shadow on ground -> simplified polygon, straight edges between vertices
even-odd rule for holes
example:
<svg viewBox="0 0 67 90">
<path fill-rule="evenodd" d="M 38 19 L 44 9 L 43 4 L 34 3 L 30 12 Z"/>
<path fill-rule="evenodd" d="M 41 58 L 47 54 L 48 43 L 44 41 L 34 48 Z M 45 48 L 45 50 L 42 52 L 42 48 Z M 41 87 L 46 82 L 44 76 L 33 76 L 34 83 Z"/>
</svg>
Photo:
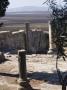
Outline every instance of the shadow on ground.
<svg viewBox="0 0 67 90">
<path fill-rule="evenodd" d="M 23 88 L 24 86 L 25 90 L 38 90 L 40 89 L 33 89 L 29 83 L 28 81 L 27 83 L 23 84 L 24 83 L 19 84 L 21 83 L 17 83 L 22 87 L 20 88 L 17 89 L 19 90 L 24 90 Z M 19 78 L 19 74 L 15 74 L 3 73 L 0 72 L 0 76 L 11 77 Z"/>
<path fill-rule="evenodd" d="M 30 79 L 31 80 L 32 79 L 39 80 L 43 80 L 45 82 L 49 84 L 56 85 L 60 85 L 59 79 L 58 75 L 56 71 L 52 72 L 54 73 L 42 72 L 37 72 L 29 73 L 28 76 Z M 63 76 L 64 78 L 66 74 L 67 76 L 67 72 L 63 72 L 61 71 L 62 78 Z"/>
<path fill-rule="evenodd" d="M 0 76 L 5 76 L 10 77 L 14 77 L 18 78 L 19 76 L 19 74 L 15 74 L 3 73 L 0 72 Z"/>
<path fill-rule="evenodd" d="M 56 71 L 52 72 L 54 73 L 42 72 L 37 72 L 27 73 L 27 78 L 28 76 L 29 80 L 33 80 L 31 79 L 42 81 L 42 80 L 47 83 L 49 84 L 60 85 L 58 76 Z M 0 72 L 0 76 L 13 77 L 19 78 L 19 74 L 14 74 L 4 73 Z M 62 72 L 61 71 L 62 75 L 67 74 L 67 72 Z"/>
</svg>

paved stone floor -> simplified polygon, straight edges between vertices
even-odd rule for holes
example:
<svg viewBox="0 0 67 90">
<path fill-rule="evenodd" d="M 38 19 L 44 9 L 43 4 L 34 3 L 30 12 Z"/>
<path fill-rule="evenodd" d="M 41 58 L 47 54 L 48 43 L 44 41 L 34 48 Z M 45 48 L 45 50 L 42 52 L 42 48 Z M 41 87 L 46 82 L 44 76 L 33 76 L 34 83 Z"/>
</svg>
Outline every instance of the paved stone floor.
<svg viewBox="0 0 67 90">
<path fill-rule="evenodd" d="M 26 57 L 27 63 L 26 61 L 27 67 L 27 78 L 28 78 L 30 82 L 28 83 L 32 86 L 31 87 L 37 90 L 62 90 L 62 87 L 59 83 L 58 77 L 56 71 L 56 56 L 54 55 L 47 55 L 41 54 L 43 55 L 39 54 L 36 54 L 38 55 L 32 54 L 34 55 L 27 55 Z M 18 90 L 19 85 L 18 82 L 18 76 L 19 78 L 18 71 L 18 56 L 16 54 L 12 55 L 8 53 L 6 53 L 5 56 L 7 59 L 8 60 L 0 64 L 0 90 Z M 63 72 L 66 72 L 67 70 L 67 60 L 65 61 L 63 61 L 62 57 L 60 60 L 59 58 L 58 65 L 59 69 Z"/>
</svg>

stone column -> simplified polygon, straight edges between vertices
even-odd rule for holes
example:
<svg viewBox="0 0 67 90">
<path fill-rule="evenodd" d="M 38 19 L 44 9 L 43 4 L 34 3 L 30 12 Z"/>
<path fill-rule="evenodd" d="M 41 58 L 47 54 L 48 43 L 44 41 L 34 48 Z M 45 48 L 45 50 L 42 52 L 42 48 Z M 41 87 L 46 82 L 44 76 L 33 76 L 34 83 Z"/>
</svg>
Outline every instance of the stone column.
<svg viewBox="0 0 67 90">
<path fill-rule="evenodd" d="M 18 90 L 33 90 L 29 83 L 27 79 L 26 68 L 26 51 L 24 50 L 19 50 L 18 53 L 19 58 L 18 56 L 19 68 L 19 81 L 18 79 L 19 85 Z"/>
<path fill-rule="evenodd" d="M 52 32 L 51 27 L 51 23 L 50 20 L 48 24 L 49 26 L 49 49 L 48 53 L 50 54 L 53 53 L 52 41 Z"/>
<path fill-rule="evenodd" d="M 27 81 L 26 70 L 26 51 L 24 50 L 19 50 L 18 53 L 18 57 L 19 69 L 19 83 L 23 83 Z"/>
</svg>

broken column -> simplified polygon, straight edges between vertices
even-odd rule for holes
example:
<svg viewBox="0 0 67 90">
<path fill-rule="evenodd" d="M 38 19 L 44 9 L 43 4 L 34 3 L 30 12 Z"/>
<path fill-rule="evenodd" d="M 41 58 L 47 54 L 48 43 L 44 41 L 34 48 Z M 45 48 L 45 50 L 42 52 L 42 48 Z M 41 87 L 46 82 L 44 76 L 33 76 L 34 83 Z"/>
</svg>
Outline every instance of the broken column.
<svg viewBox="0 0 67 90">
<path fill-rule="evenodd" d="M 19 80 L 18 80 L 20 87 L 19 85 L 18 90 L 32 90 L 32 89 L 29 83 L 28 83 L 26 71 L 26 50 L 19 50 L 18 52 L 18 56 L 19 68 Z"/>
<path fill-rule="evenodd" d="M 53 53 L 53 46 L 52 43 L 53 45 L 52 38 L 52 32 L 51 28 L 51 24 L 50 20 L 48 24 L 49 26 L 49 49 L 48 53 L 50 54 Z"/>
<path fill-rule="evenodd" d="M 19 68 L 19 82 L 22 83 L 27 81 L 26 70 L 26 51 L 24 50 L 19 50 L 18 52 L 18 56 Z"/>
<path fill-rule="evenodd" d="M 19 86 L 18 90 L 25 90 L 25 86 L 27 81 L 26 72 L 26 51 L 24 50 L 19 50 L 18 52 L 18 56 L 19 68 L 19 80 L 18 80 L 20 87 Z"/>
</svg>

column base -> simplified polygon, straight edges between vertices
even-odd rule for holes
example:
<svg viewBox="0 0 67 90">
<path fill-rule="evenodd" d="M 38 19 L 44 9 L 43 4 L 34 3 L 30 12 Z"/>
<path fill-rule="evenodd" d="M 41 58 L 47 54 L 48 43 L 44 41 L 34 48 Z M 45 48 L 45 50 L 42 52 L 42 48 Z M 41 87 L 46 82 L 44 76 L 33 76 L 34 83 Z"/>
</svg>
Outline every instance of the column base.
<svg viewBox="0 0 67 90">
<path fill-rule="evenodd" d="M 30 85 L 28 80 L 24 81 L 23 80 L 19 78 L 18 82 L 19 84 L 18 90 L 32 90 L 32 87 Z"/>
<path fill-rule="evenodd" d="M 53 54 L 53 49 L 49 49 L 48 54 Z"/>
<path fill-rule="evenodd" d="M 19 84 L 23 83 L 23 84 L 29 81 L 26 79 L 24 80 L 20 78 L 19 77 L 18 82 Z"/>
</svg>

